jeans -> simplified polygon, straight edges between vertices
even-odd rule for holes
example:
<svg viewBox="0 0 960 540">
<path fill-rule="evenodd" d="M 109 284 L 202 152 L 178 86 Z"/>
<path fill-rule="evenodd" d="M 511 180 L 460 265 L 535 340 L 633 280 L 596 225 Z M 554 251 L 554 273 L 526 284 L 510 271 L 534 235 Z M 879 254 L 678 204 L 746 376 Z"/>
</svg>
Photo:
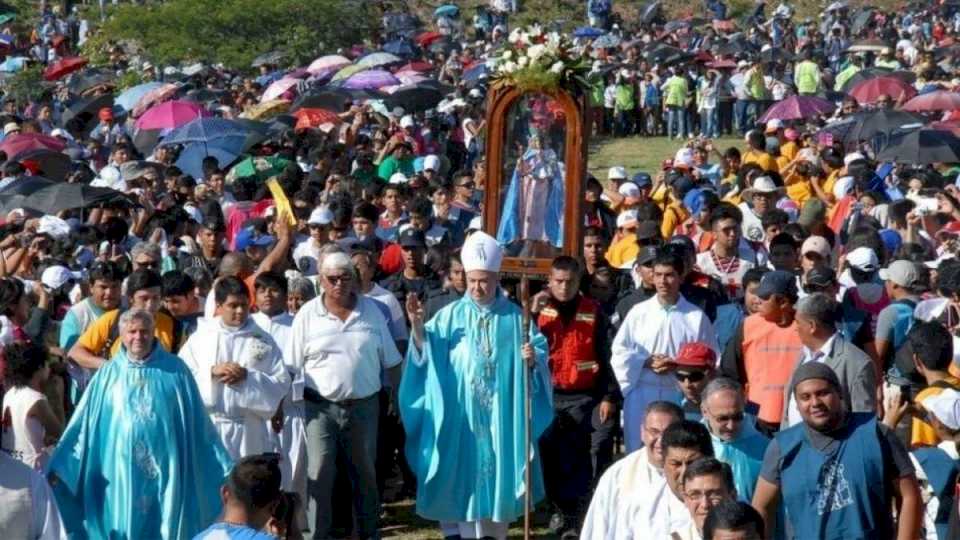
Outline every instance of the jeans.
<svg viewBox="0 0 960 540">
<path fill-rule="evenodd" d="M 704 137 L 713 138 L 717 138 L 720 136 L 719 123 L 719 111 L 716 107 L 709 109 L 703 109 L 701 112 L 701 133 Z"/>
<path fill-rule="evenodd" d="M 750 128 L 748 126 L 748 110 L 750 102 L 746 100 L 737 99 L 734 104 L 734 115 L 737 129 L 741 135 L 745 135 Z"/>
<path fill-rule="evenodd" d="M 678 137 L 686 137 L 687 132 L 686 117 L 686 109 L 682 107 L 668 106 L 667 109 L 667 134 L 668 138 L 673 137 L 675 132 Z M 674 131 L 674 127 L 676 124 L 676 131 Z"/>
<path fill-rule="evenodd" d="M 307 503 L 308 525 L 312 535 L 304 538 L 325 539 L 329 537 L 332 518 L 331 502 L 334 496 L 334 484 L 337 468 L 337 457 L 341 454 L 346 462 L 353 493 L 353 503 L 356 520 L 356 534 L 361 539 L 378 538 L 379 495 L 377 487 L 375 464 L 379 409 L 379 399 L 376 395 L 344 404 L 328 401 L 319 402 L 306 401 L 307 475 Z"/>
</svg>

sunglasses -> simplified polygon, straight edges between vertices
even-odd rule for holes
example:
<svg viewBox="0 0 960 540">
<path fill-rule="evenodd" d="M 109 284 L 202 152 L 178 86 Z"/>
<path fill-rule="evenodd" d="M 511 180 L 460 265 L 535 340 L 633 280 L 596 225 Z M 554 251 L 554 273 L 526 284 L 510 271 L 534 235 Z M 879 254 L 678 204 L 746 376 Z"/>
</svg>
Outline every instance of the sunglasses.
<svg viewBox="0 0 960 540">
<path fill-rule="evenodd" d="M 463 183 L 458 185 L 457 187 L 468 188 L 466 189 L 471 189 L 475 188 L 475 183 L 473 182 L 466 182 L 468 183 Z"/>
<path fill-rule="evenodd" d="M 325 275 L 324 278 L 332 285 L 337 285 L 341 283 L 349 283 L 352 279 L 352 277 L 348 275 L 344 274 L 342 275 Z"/>
<path fill-rule="evenodd" d="M 695 371 L 691 372 L 674 372 L 675 378 L 679 381 L 701 382 L 706 376 L 705 372 L 699 371 Z"/>
<path fill-rule="evenodd" d="M 140 267 L 153 268 L 155 268 L 159 266 L 159 265 L 158 261 L 151 260 L 149 261 L 135 261 L 135 264 Z"/>
<path fill-rule="evenodd" d="M 721 416 L 717 416 L 713 419 L 718 423 L 735 422 L 742 422 L 746 415 L 742 412 Z"/>
</svg>

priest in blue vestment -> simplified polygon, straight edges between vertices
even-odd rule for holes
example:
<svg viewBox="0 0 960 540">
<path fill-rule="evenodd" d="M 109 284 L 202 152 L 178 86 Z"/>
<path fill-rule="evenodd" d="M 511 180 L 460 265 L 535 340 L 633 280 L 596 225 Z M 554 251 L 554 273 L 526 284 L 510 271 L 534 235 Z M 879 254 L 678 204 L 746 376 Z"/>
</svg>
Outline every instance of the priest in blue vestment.
<svg viewBox="0 0 960 540">
<path fill-rule="evenodd" d="M 546 340 L 533 325 L 528 345 L 522 345 L 522 317 L 520 308 L 505 297 L 497 284 L 503 251 L 494 238 L 480 231 L 466 239 L 461 255 L 467 278 L 468 295 L 438 311 L 424 326 L 422 306 L 414 294 L 407 297 L 407 309 L 413 329 L 413 345 L 409 349 L 399 394 L 401 418 L 407 435 L 406 456 L 417 478 L 417 514 L 441 522 L 446 534 L 469 538 L 505 538 L 509 524 L 523 514 L 526 487 L 524 478 L 527 456 L 531 456 L 531 495 L 534 503 L 545 496 L 536 442 L 552 421 L 553 409 Z M 530 375 L 532 398 L 531 448 L 525 448 L 524 377 Z"/>
<path fill-rule="evenodd" d="M 147 310 L 131 309 L 120 316 L 121 349 L 92 379 L 50 460 L 48 468 L 57 502 L 70 538 L 87 539 L 189 539 L 215 521 L 221 509 L 220 487 L 233 465 L 205 410 L 193 375 L 180 359 L 157 346 L 154 337 L 154 318 Z"/>
</svg>

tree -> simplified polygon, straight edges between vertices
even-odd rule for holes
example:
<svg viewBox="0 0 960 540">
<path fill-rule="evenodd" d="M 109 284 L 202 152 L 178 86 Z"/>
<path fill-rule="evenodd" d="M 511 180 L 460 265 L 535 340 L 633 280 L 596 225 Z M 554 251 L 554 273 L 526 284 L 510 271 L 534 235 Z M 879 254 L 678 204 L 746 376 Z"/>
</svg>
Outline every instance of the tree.
<svg viewBox="0 0 960 540">
<path fill-rule="evenodd" d="M 154 63 L 173 64 L 197 62 L 221 63 L 232 69 L 249 68 L 252 60 L 260 54 L 277 50 L 285 52 L 291 64 L 301 65 L 324 53 L 356 43 L 371 32 L 380 22 L 370 2 L 355 0 L 169 0 L 163 3 L 144 6 L 124 5 L 116 8 L 85 46 L 84 53 L 95 60 L 113 43 L 120 41 L 136 41 Z"/>
</svg>

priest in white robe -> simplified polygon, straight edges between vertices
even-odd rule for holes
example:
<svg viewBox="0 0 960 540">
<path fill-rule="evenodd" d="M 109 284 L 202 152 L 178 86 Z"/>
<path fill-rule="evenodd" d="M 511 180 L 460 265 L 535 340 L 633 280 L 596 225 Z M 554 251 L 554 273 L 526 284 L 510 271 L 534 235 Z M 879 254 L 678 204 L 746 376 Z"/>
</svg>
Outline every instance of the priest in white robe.
<svg viewBox="0 0 960 540">
<path fill-rule="evenodd" d="M 236 278 L 227 276 L 216 283 L 214 290 L 219 315 L 211 321 L 203 321 L 178 354 L 194 375 L 206 409 L 232 459 L 273 451 L 274 443 L 267 422 L 275 415 L 282 400 L 290 388 L 290 378 L 275 340 L 249 317 L 249 297 L 245 283 Z"/>
<path fill-rule="evenodd" d="M 624 439 L 627 452 L 640 449 L 642 418 L 648 404 L 662 399 L 680 404 L 682 397 L 672 373 L 676 366 L 674 358 L 682 345 L 689 342 L 706 343 L 719 357 L 718 346 L 713 326 L 705 313 L 680 294 L 680 286 L 687 271 L 683 259 L 677 254 L 659 254 L 654 263 L 655 296 L 635 306 L 629 311 L 612 344 L 611 364 L 624 398 Z"/>
<path fill-rule="evenodd" d="M 581 530 L 581 540 L 631 538 L 634 523 L 659 495 L 663 495 L 664 480 L 663 467 L 664 459 L 660 438 L 667 428 L 683 419 L 682 408 L 671 402 L 658 401 L 650 404 L 645 414 L 642 429 L 643 447 L 627 455 L 608 468 L 601 477 L 595 490 Z"/>
</svg>

